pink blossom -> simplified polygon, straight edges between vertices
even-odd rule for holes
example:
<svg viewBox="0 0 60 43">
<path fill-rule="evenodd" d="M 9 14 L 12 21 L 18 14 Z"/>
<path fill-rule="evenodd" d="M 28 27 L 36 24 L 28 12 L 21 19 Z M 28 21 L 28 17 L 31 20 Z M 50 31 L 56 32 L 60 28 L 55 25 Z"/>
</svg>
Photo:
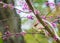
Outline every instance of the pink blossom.
<svg viewBox="0 0 60 43">
<path fill-rule="evenodd" d="M 26 33 L 27 32 L 20 32 L 20 34 L 24 36 Z"/>
<path fill-rule="evenodd" d="M 29 9 L 29 12 L 31 12 L 33 11 Z"/>
<path fill-rule="evenodd" d="M 51 23 L 53 27 L 56 27 L 56 23 L 52 23 L 54 22 Z"/>
<path fill-rule="evenodd" d="M 41 16 L 41 18 L 46 19 L 46 16 Z"/>
<path fill-rule="evenodd" d="M 57 40 L 57 36 L 56 35 L 52 38 L 55 40 Z"/>
<path fill-rule="evenodd" d="M 1 0 L 0 3 L 3 3 Z"/>
<path fill-rule="evenodd" d="M 35 14 L 39 14 L 40 12 L 37 10 L 34 11 Z"/>
<path fill-rule="evenodd" d="M 19 0 L 19 5 L 23 5 L 25 2 L 22 0 L 23 1 Z"/>
<path fill-rule="evenodd" d="M 28 15 L 27 17 L 28 19 L 32 19 L 33 21 L 33 16 L 32 15 Z"/>
<path fill-rule="evenodd" d="M 24 3 L 23 8 L 21 9 L 26 10 L 30 9 L 29 8 L 27 4 L 28 3 Z"/>
<path fill-rule="evenodd" d="M 2 39 L 5 40 L 8 38 L 5 36 L 3 36 Z"/>
<path fill-rule="evenodd" d="M 51 2 L 49 4 L 50 6 L 54 6 L 55 4 Z"/>
<path fill-rule="evenodd" d="M 13 3 L 9 4 L 10 9 L 13 10 L 14 9 L 14 5 L 12 4 Z"/>
<path fill-rule="evenodd" d="M 21 35 L 18 33 L 17 32 L 15 36 L 18 37 Z"/>
<path fill-rule="evenodd" d="M 47 0 L 45 4 L 48 6 L 49 6 L 49 4 Z"/>
<path fill-rule="evenodd" d="M 11 34 L 8 30 L 6 33 L 5 31 L 5 35 L 7 35 L 7 37 L 11 36 Z"/>
<path fill-rule="evenodd" d="M 3 7 L 3 8 L 7 8 L 8 6 L 8 4 L 4 4 Z"/>
<path fill-rule="evenodd" d="M 18 14 L 21 13 L 21 10 L 18 10 L 17 12 Z"/>
<path fill-rule="evenodd" d="M 49 6 L 53 6 L 56 5 L 52 2 L 48 2 L 47 0 L 46 4 L 47 6 L 51 5 Z"/>
</svg>

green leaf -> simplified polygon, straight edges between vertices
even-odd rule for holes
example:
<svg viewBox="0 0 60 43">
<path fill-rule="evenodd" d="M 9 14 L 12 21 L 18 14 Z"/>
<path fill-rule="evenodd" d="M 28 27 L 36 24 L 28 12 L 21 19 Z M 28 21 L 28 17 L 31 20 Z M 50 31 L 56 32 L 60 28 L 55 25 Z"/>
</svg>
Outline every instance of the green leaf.
<svg viewBox="0 0 60 43">
<path fill-rule="evenodd" d="M 3 43 L 3 40 L 4 39 L 0 38 L 0 43 Z"/>
</svg>

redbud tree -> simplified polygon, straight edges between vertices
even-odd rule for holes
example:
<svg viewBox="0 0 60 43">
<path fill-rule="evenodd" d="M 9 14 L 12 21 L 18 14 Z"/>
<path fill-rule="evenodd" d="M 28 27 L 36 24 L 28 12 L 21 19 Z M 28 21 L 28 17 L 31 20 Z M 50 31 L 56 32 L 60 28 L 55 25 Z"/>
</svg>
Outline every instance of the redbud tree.
<svg viewBox="0 0 60 43">
<path fill-rule="evenodd" d="M 39 29 L 43 30 L 45 35 L 49 36 L 49 37 L 52 37 L 57 43 L 60 43 L 60 38 L 57 33 L 55 29 L 57 25 L 56 25 L 56 22 L 58 22 L 59 21 L 58 18 L 60 18 L 60 17 L 57 17 L 57 19 L 52 22 L 50 22 L 47 20 L 48 17 L 45 16 L 41 16 L 41 14 L 44 14 L 40 12 L 34 8 L 33 4 L 30 2 L 30 0 L 25 0 L 25 2 L 23 2 L 23 3 L 20 1 L 20 3 L 18 4 L 19 5 L 20 4 L 20 6 L 22 6 L 22 8 L 21 8 L 22 10 L 18 9 L 16 6 L 18 5 L 14 5 L 17 4 L 15 3 L 15 0 L 0 0 L 0 10 L 1 11 L 0 14 L 2 15 L 0 16 L 1 18 L 0 18 L 1 21 L 0 22 L 3 25 L 2 27 L 3 27 L 3 28 L 1 32 L 3 33 L 3 35 L 2 38 L 4 43 L 26 43 L 24 42 L 24 37 L 23 36 L 25 36 L 25 34 L 29 34 L 27 32 L 22 32 L 22 30 L 21 30 L 21 17 L 18 15 L 19 13 L 24 12 L 24 13 L 31 13 L 32 12 L 34 14 L 34 16 L 31 15 L 26 16 L 26 18 L 31 19 L 31 20 L 34 20 L 34 17 L 38 20 L 37 23 L 33 26 L 35 27 L 40 23 L 43 25 L 44 25 L 39 27 Z M 49 6 L 49 4 L 53 5 L 54 6 L 54 4 L 53 3 L 48 3 L 48 2 L 46 2 L 47 6 L 50 8 Z M 52 16 L 49 16 L 49 18 L 53 18 Z M 34 33 L 32 33 L 33 35 Z M 22 0 L 22 1 L 24 1 Z M 25 11 L 25 10 L 27 10 Z M 18 11 L 16 12 L 16 11 Z M 22 3 L 22 4 L 21 3 Z"/>
</svg>

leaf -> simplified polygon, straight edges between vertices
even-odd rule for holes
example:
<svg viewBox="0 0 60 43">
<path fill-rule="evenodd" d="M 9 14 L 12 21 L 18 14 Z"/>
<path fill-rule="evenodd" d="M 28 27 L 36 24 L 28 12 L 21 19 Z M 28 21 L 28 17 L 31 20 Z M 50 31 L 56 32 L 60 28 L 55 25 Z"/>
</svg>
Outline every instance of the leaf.
<svg viewBox="0 0 60 43">
<path fill-rule="evenodd" d="M 0 38 L 0 43 L 3 43 L 3 40 L 4 39 Z"/>
</svg>

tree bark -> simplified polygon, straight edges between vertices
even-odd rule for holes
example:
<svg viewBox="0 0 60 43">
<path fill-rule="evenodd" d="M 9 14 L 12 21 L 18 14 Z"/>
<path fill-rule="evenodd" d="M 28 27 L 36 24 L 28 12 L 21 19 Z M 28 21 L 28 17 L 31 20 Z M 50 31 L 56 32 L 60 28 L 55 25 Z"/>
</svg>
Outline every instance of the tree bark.
<svg viewBox="0 0 60 43">
<path fill-rule="evenodd" d="M 16 33 L 20 33 L 21 31 L 21 19 L 17 13 L 16 14 L 16 9 L 11 10 L 9 7 L 5 8 L 1 7 L 0 10 L 0 15 L 2 16 L 0 20 L 1 20 L 0 24 L 1 22 L 2 24 L 1 23 L 2 27 L 0 31 L 3 30 L 2 32 L 3 34 L 7 31 L 10 31 L 10 32 L 15 34 Z M 15 36 L 11 36 L 9 39 L 5 40 L 4 41 L 3 39 L 4 43 L 22 43 L 23 42 L 24 43 L 24 38 L 25 37 L 21 36 L 17 38 Z M 14 4 L 14 0 L 2 0 L 3 3 L 10 4 L 10 3 Z M 3 27 L 7 26 L 7 24 L 9 28 L 7 29 L 9 30 L 7 30 Z M 21 37 L 23 39 L 18 39 Z M 0 4 L 0 6 L 4 6 L 2 5 Z"/>
</svg>

